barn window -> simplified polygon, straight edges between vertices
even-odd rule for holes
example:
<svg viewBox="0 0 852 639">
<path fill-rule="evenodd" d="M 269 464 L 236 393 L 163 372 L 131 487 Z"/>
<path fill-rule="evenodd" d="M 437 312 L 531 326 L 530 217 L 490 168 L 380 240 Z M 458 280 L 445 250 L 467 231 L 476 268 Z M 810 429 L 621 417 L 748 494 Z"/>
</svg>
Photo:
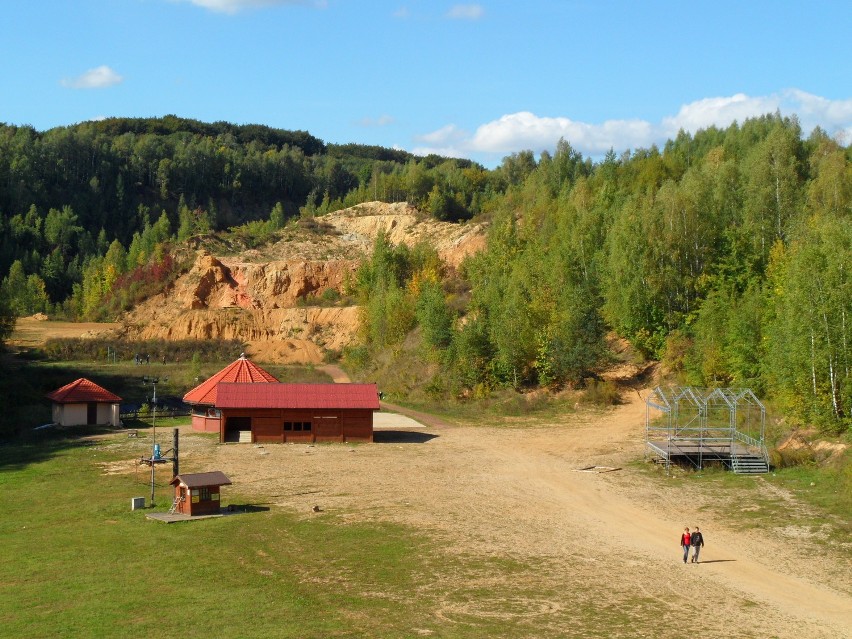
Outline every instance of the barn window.
<svg viewBox="0 0 852 639">
<path fill-rule="evenodd" d="M 311 422 L 284 422 L 284 431 L 291 431 L 300 432 L 304 431 L 311 432 Z"/>
<path fill-rule="evenodd" d="M 202 487 L 199 489 L 200 493 L 199 496 L 201 501 L 206 501 L 210 500 L 210 488 L 208 487 Z"/>
</svg>

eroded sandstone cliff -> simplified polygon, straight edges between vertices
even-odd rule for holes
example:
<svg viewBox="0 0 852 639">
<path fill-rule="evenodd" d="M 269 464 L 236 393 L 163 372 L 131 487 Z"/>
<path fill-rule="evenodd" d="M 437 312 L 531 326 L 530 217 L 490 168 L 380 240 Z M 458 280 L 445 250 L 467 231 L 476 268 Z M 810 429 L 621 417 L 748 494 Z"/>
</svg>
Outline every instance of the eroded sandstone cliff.
<svg viewBox="0 0 852 639">
<path fill-rule="evenodd" d="M 141 304 L 124 318 L 124 334 L 134 338 L 193 339 L 231 338 L 245 341 L 250 354 L 261 361 L 319 363 L 324 349 L 338 350 L 353 341 L 358 331 L 359 307 L 334 305 L 329 302 L 344 295 L 347 281 L 353 276 L 361 260 L 371 252 L 377 234 L 384 232 L 394 244 L 429 242 L 450 267 L 457 267 L 464 258 L 484 246 L 484 228 L 477 224 L 460 225 L 422 219 L 417 210 L 406 204 L 368 203 L 321 217 L 322 230 L 318 233 L 283 233 L 280 240 L 264 249 L 248 251 L 236 256 L 215 255 L 199 249 L 192 269 L 179 278 L 170 290 Z"/>
</svg>

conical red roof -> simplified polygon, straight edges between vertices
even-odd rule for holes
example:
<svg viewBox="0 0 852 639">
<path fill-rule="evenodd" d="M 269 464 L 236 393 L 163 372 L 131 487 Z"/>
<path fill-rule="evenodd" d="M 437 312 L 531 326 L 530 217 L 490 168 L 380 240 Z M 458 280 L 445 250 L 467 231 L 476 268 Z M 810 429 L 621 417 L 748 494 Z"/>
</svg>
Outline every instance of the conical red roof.
<svg viewBox="0 0 852 639">
<path fill-rule="evenodd" d="M 277 379 L 269 373 L 247 359 L 242 354 L 239 359 L 217 373 L 188 392 L 184 396 L 184 401 L 191 404 L 214 405 L 217 397 L 216 388 L 220 382 L 243 383 L 278 383 Z"/>
<path fill-rule="evenodd" d="M 80 378 L 75 381 L 68 384 L 48 394 L 46 397 L 57 403 L 87 403 L 91 402 L 108 403 L 113 403 L 120 402 L 121 398 L 89 380 L 84 378 Z"/>
</svg>

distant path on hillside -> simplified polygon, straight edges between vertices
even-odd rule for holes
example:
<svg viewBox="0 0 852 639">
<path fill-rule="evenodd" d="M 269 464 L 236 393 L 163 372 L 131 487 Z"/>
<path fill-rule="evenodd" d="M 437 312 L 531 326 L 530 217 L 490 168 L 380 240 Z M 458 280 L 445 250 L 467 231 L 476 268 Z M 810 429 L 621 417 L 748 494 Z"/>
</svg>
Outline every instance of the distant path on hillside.
<svg viewBox="0 0 852 639">
<path fill-rule="evenodd" d="M 380 402 L 381 409 L 384 411 L 392 412 L 407 416 L 427 426 L 442 428 L 451 428 L 455 426 L 431 414 L 425 413 L 397 405 L 385 402 Z"/>
<path fill-rule="evenodd" d="M 351 379 L 345 371 L 337 365 L 331 364 L 328 364 L 318 367 L 318 370 L 322 371 L 329 375 L 335 383 L 350 383 Z"/>
</svg>

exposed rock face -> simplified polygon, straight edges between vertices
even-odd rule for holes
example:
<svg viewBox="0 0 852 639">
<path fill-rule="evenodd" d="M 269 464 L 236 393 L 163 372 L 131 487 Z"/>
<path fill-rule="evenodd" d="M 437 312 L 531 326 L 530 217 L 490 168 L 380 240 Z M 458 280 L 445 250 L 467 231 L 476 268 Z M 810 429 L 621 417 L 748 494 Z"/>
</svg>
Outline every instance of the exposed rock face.
<svg viewBox="0 0 852 639">
<path fill-rule="evenodd" d="M 458 267 L 464 258 L 484 248 L 485 244 L 484 226 L 480 224 L 460 225 L 423 218 L 416 208 L 406 203 L 395 203 L 391 204 L 371 202 L 333 213 L 322 218 L 350 242 L 360 245 L 363 252 L 370 253 L 373 242 L 380 232 L 385 232 L 392 243 L 413 246 L 421 242 L 426 242 L 435 248 L 442 260 L 452 267 Z"/>
<path fill-rule="evenodd" d="M 463 258 L 484 247 L 485 238 L 483 225 L 460 225 L 421 219 L 416 209 L 406 204 L 368 203 L 319 218 L 328 232 L 298 235 L 285 233 L 282 240 L 265 249 L 248 251 L 237 257 L 215 256 L 200 250 L 191 270 L 178 279 L 171 291 L 151 298 L 128 314 L 124 321 L 124 332 L 128 337 L 174 339 L 238 339 L 247 343 L 249 355 L 262 361 L 319 363 L 323 348 L 338 350 L 354 340 L 359 326 L 359 308 L 308 305 L 330 290 L 341 294 L 363 258 L 371 252 L 376 235 L 384 231 L 394 244 L 405 243 L 412 246 L 420 242 L 430 243 L 450 267 L 457 267 Z"/>
<path fill-rule="evenodd" d="M 298 300 L 310 295 L 319 296 L 328 289 L 341 292 L 347 276 L 351 275 L 357 268 L 357 262 L 346 260 L 333 260 L 325 262 L 288 260 L 263 263 L 250 263 L 221 259 L 202 253 L 189 273 L 176 285 L 172 300 L 181 303 L 188 303 L 191 309 L 229 308 L 233 307 L 262 309 L 290 307 L 295 306 Z"/>
</svg>

